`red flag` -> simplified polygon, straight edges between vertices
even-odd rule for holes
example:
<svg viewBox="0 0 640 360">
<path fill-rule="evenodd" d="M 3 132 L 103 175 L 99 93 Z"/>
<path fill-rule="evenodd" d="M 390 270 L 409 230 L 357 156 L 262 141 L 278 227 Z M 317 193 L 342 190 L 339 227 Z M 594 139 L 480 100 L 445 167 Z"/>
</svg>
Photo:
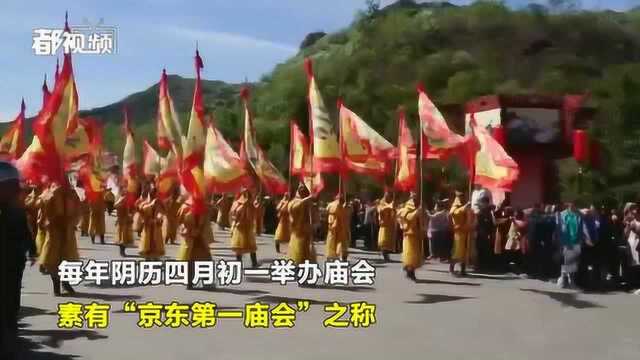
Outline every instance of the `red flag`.
<svg viewBox="0 0 640 360">
<path fill-rule="evenodd" d="M 45 107 L 47 102 L 51 95 L 51 93 L 48 88 L 46 74 L 45 74 L 42 88 L 43 96 L 43 103 L 42 108 L 44 108 Z"/>
<path fill-rule="evenodd" d="M 287 193 L 288 189 L 288 185 L 286 180 L 277 168 L 269 161 L 264 152 L 259 146 L 258 149 L 258 157 L 255 170 L 257 175 L 268 194 L 277 195 L 281 195 Z"/>
<path fill-rule="evenodd" d="M 407 192 L 415 189 L 417 179 L 416 172 L 416 145 L 409 129 L 406 123 L 405 111 L 401 110 L 398 113 L 399 120 L 398 131 L 397 171 L 394 186 L 397 190 Z"/>
<path fill-rule="evenodd" d="M 179 177 L 179 165 L 177 155 L 173 151 L 169 151 L 166 157 L 159 159 L 159 174 L 156 180 L 157 189 L 159 198 L 165 199 L 171 195 L 174 188 L 178 183 Z"/>
<path fill-rule="evenodd" d="M 219 131 L 211 124 L 207 131 L 207 136 L 204 167 L 204 173 L 209 191 L 216 193 L 237 192 L 243 187 L 247 187 L 251 186 L 251 179 L 246 170 L 246 167 L 240 157 L 227 142 Z"/>
<path fill-rule="evenodd" d="M 243 101 L 244 111 L 244 130 L 240 157 L 249 163 L 254 170 L 256 169 L 258 160 L 259 152 L 256 140 L 255 129 L 253 125 L 253 120 L 249 108 L 249 89 L 244 86 L 241 90 L 240 95 Z"/>
<path fill-rule="evenodd" d="M 443 116 L 427 95 L 422 85 L 418 85 L 418 90 L 419 96 L 418 107 L 423 139 L 422 143 L 423 147 L 422 153 L 424 159 L 436 159 L 445 160 L 463 146 L 465 142 L 463 136 L 457 134 L 450 130 Z"/>
<path fill-rule="evenodd" d="M 138 166 L 136 156 L 134 134 L 130 126 L 127 109 L 123 108 L 124 118 L 124 126 L 125 144 L 123 154 L 123 164 L 122 169 L 123 173 L 123 177 L 126 183 L 125 195 L 126 203 L 129 208 L 132 208 L 136 200 L 138 184 L 137 185 L 138 171 Z"/>
<path fill-rule="evenodd" d="M 297 175 L 304 183 L 313 194 L 319 194 L 324 187 L 324 182 L 320 172 L 315 172 L 312 165 L 313 163 L 313 159 L 306 136 L 302 132 L 296 123 L 292 121 L 291 125 L 290 176 Z"/>
<path fill-rule="evenodd" d="M 196 166 L 203 167 L 205 145 L 206 141 L 206 135 L 205 130 L 207 126 L 205 108 L 202 95 L 200 75 L 200 71 L 203 67 L 203 63 L 198 51 L 196 50 L 195 62 L 196 70 L 196 78 L 193 101 L 186 142 L 184 146 L 184 158 L 185 166 L 192 167 Z"/>
<path fill-rule="evenodd" d="M 290 176 L 297 175 L 303 175 L 306 169 L 305 165 L 306 161 L 309 156 L 308 146 L 306 138 L 296 123 L 293 120 L 290 124 L 290 157 L 289 172 Z"/>
<path fill-rule="evenodd" d="M 181 147 L 182 139 L 182 131 L 169 90 L 166 71 L 164 68 L 163 70 L 159 87 L 159 102 L 157 116 L 157 138 L 159 148 L 165 150 L 173 150 L 178 155 L 178 159 L 182 157 L 182 151 Z"/>
<path fill-rule="evenodd" d="M 338 137 L 335 124 L 331 120 L 317 85 L 313 70 L 312 60 L 308 58 L 305 61 L 305 68 L 308 78 L 308 93 L 309 109 L 311 150 L 314 158 L 313 163 L 314 168 L 319 172 L 337 172 L 341 170 L 342 161 L 338 141 Z"/>
<path fill-rule="evenodd" d="M 80 169 L 78 173 L 78 176 L 82 183 L 85 193 L 87 200 L 91 203 L 95 202 L 103 196 L 103 186 L 104 180 L 99 172 L 95 168 L 88 164 L 84 164 Z"/>
<path fill-rule="evenodd" d="M 92 164 L 100 160 L 102 148 L 102 126 L 95 118 L 80 118 L 78 121 L 79 126 L 76 127 L 74 131 L 66 136 L 64 154 L 65 166 L 84 157 Z"/>
<path fill-rule="evenodd" d="M 339 102 L 339 106 L 341 133 L 341 149 L 343 156 L 343 160 L 348 168 L 357 173 L 370 175 L 380 177 L 385 175 L 390 170 L 389 162 L 395 149 L 393 145 L 373 129 L 356 114 Z"/>
<path fill-rule="evenodd" d="M 72 63 L 70 54 L 65 54 L 62 70 L 56 83 L 54 90 L 48 100 L 46 105 L 38 115 L 33 125 L 35 136 L 38 136 L 39 144 L 43 150 L 47 152 L 47 157 L 50 157 L 51 162 L 47 162 L 46 167 L 40 170 L 52 181 L 59 182 L 66 181 L 62 165 L 65 156 L 65 143 L 67 135 L 75 132 L 78 124 L 78 96 L 73 74 Z M 57 157 L 58 161 L 52 161 Z"/>
<path fill-rule="evenodd" d="M 155 149 L 145 140 L 143 144 L 143 174 L 146 176 L 158 176 L 160 172 L 160 157 Z"/>
<path fill-rule="evenodd" d="M 25 107 L 24 99 L 23 101 L 22 99 L 20 112 L 13 121 L 8 130 L 0 139 L 0 158 L 6 158 L 12 160 L 18 159 L 24 153 L 24 133 Z"/>
<path fill-rule="evenodd" d="M 510 191 L 517 180 L 519 175 L 519 168 L 517 163 L 508 155 L 504 149 L 493 137 L 487 129 L 477 125 L 474 114 L 471 114 L 470 125 L 472 130 L 472 134 L 477 140 L 480 149 L 475 153 L 475 160 L 473 168 L 475 169 L 473 183 L 480 185 L 490 190 L 499 190 Z M 469 151 L 470 155 L 474 151 Z"/>
<path fill-rule="evenodd" d="M 56 65 L 54 77 L 54 89 L 57 82 L 60 74 L 59 69 L 59 60 L 60 59 L 56 58 Z"/>
</svg>

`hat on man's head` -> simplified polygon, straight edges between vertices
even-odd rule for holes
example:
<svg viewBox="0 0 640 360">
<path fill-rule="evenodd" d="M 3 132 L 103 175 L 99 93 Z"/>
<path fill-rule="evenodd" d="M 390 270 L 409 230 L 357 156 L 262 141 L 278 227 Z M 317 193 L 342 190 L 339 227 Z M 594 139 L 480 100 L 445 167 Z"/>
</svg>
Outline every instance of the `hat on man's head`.
<svg viewBox="0 0 640 360">
<path fill-rule="evenodd" d="M 9 163 L 4 161 L 0 161 L 0 182 L 11 181 L 19 181 L 20 179 L 20 175 L 16 167 Z"/>
</svg>

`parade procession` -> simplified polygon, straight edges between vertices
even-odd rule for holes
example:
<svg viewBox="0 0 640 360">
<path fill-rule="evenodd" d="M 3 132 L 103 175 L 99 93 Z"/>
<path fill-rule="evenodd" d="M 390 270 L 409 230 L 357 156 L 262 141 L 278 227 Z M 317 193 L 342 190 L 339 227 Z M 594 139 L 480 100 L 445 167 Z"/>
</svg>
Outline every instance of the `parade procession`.
<svg viewBox="0 0 640 360">
<path fill-rule="evenodd" d="M 424 298 L 422 304 L 462 300 L 466 304 L 489 293 L 481 289 L 485 281 L 502 290 L 512 279 L 528 297 L 545 295 L 575 304 L 577 294 L 620 292 L 640 295 L 640 216 L 636 202 L 600 202 L 581 196 L 584 174 L 602 159 L 590 132 L 589 92 L 565 95 L 488 95 L 470 100 L 454 108 L 431 97 L 429 82 L 416 79 L 412 88 L 389 85 L 395 91 L 412 94 L 412 104 L 397 104 L 384 110 L 396 116 L 385 120 L 384 130 L 366 119 L 371 112 L 349 104 L 350 97 L 331 87 L 331 96 L 323 96 L 323 55 L 297 54 L 297 76 L 304 76 L 306 92 L 292 94 L 306 101 L 305 118 L 287 118 L 289 136 L 285 162 L 273 159 L 272 143 L 260 141 L 264 126 L 256 126 L 258 94 L 247 81 L 233 93 L 236 126 L 222 128 L 216 116 L 218 104 L 205 101 L 203 47 L 195 43 L 195 56 L 184 55 L 184 62 L 193 61 L 195 77 L 189 118 L 181 119 L 171 94 L 171 64 L 156 70 L 160 77 L 153 106 L 157 113 L 153 133 L 136 131 L 142 121 L 125 101 L 117 128 L 122 148 L 109 148 L 105 143 L 107 123 L 97 115 L 84 116 L 81 110 L 82 89 L 76 86 L 73 52 L 60 51 L 55 57 L 55 74 L 42 84 L 42 105 L 21 102 L 18 114 L 0 135 L 0 214 L 4 255 L 9 253 L 3 284 L 3 322 L 16 332 L 23 294 L 52 297 L 50 310 L 57 311 L 59 330 L 85 327 L 95 329 L 110 327 L 93 316 L 103 310 L 96 301 L 125 301 L 119 315 L 136 312 L 138 328 L 204 326 L 203 313 L 214 310 L 192 296 L 228 291 L 234 295 L 256 294 L 256 303 L 239 309 L 217 306 L 216 319 L 244 318 L 244 328 L 259 327 L 247 314 L 271 303 L 271 327 L 289 327 L 282 318 L 320 304 L 326 312 L 348 307 L 351 318 L 344 324 L 326 319 L 323 327 L 369 327 L 385 319 L 380 304 L 376 315 L 374 302 L 384 303 L 380 287 L 392 284 L 386 295 L 402 297 L 403 305 L 421 303 L 403 298 L 399 285 Z M 560 198 L 551 163 L 560 159 L 576 167 L 579 190 L 575 196 Z M 154 303 L 143 303 L 142 288 L 160 286 L 152 290 L 172 300 L 162 305 L 167 317 L 156 321 L 148 317 Z M 312 300 L 313 288 L 361 296 L 324 302 Z M 424 293 L 432 286 L 470 287 L 467 292 L 444 295 Z M 92 296 L 91 289 L 127 289 L 129 297 Z M 538 115 L 542 118 L 551 112 L 558 113 L 557 128 L 547 129 L 546 118 L 522 125 Z M 34 290 L 23 278 L 27 273 L 51 284 Z M 266 283 L 282 286 L 281 297 L 271 296 L 261 287 Z M 179 320 L 180 301 L 186 299 L 191 316 Z M 81 317 L 71 321 L 69 313 L 80 310 L 77 298 L 86 300 Z M 32 119 L 26 115 L 26 108 L 40 108 Z M 64 33 L 74 31 L 65 18 Z M 16 289 L 12 296 L 5 289 Z"/>
</svg>

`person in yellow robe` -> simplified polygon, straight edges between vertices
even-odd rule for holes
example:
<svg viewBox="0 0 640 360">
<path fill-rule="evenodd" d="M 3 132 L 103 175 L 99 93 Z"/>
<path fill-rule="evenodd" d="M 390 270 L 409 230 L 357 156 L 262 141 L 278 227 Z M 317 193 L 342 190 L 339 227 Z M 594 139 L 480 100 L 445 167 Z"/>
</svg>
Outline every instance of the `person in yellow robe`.
<svg viewBox="0 0 640 360">
<path fill-rule="evenodd" d="M 187 261 L 189 264 L 189 278 L 188 289 L 193 288 L 194 262 L 199 261 L 207 261 L 211 260 L 211 254 L 207 237 L 207 233 L 211 227 L 208 210 L 201 214 L 194 213 L 193 208 L 193 199 L 189 199 L 180 208 L 178 214 L 178 222 L 182 225 L 181 230 L 182 240 L 177 257 L 177 261 Z"/>
<path fill-rule="evenodd" d="M 327 260 L 332 260 L 337 259 L 339 255 L 343 261 L 347 261 L 349 243 L 350 239 L 349 234 L 349 211 L 345 205 L 344 196 L 338 194 L 332 202 L 327 205 L 327 212 L 328 216 L 327 227 L 326 249 L 325 254 Z"/>
<path fill-rule="evenodd" d="M 474 216 L 469 202 L 463 203 L 463 192 L 456 192 L 456 196 L 450 210 L 451 219 L 453 225 L 454 239 L 451 260 L 449 268 L 449 273 L 454 274 L 455 268 L 455 264 L 459 263 L 461 267 L 461 276 L 466 275 L 466 266 L 473 261 L 473 250 L 476 246 L 473 243 L 473 236 L 472 232 L 474 225 Z"/>
<path fill-rule="evenodd" d="M 280 253 L 280 243 L 288 243 L 290 239 L 291 226 L 288 208 L 289 202 L 289 194 L 285 194 L 281 200 L 278 204 L 276 208 L 278 220 L 278 224 L 276 228 L 274 237 L 275 243 L 275 248 L 277 253 Z"/>
<path fill-rule="evenodd" d="M 155 186 L 151 186 L 147 199 L 142 202 L 139 206 L 139 211 L 141 215 L 143 223 L 143 228 L 139 245 L 139 254 L 146 259 L 153 260 L 158 259 L 165 254 L 164 243 L 162 237 L 162 233 L 163 211 L 161 202 L 156 197 L 157 194 Z"/>
<path fill-rule="evenodd" d="M 140 193 L 134 205 L 133 218 L 133 223 L 132 228 L 135 233 L 137 233 L 139 238 L 140 238 L 144 226 L 144 222 L 143 217 L 141 213 L 141 206 L 146 200 L 148 196 L 148 190 L 145 184 L 140 191 Z"/>
<path fill-rule="evenodd" d="M 46 237 L 46 233 L 45 222 L 46 224 L 45 213 L 43 207 L 44 202 L 43 201 L 44 194 L 46 194 L 46 189 L 43 190 L 41 190 L 39 196 L 37 197 L 35 206 L 36 206 L 38 210 L 37 215 L 37 227 L 35 240 L 37 253 L 39 257 L 40 256 Z M 47 272 L 46 268 L 41 264 L 39 267 L 40 272 L 44 274 Z"/>
<path fill-rule="evenodd" d="M 221 198 L 216 202 L 217 212 L 218 212 L 217 216 L 217 220 L 216 222 L 219 229 L 223 230 L 230 227 L 230 210 L 232 203 L 231 198 L 228 196 L 223 194 Z"/>
<path fill-rule="evenodd" d="M 256 236 L 261 236 L 264 230 L 264 221 L 265 209 L 263 200 L 259 195 L 254 202 L 255 210 L 255 230 Z"/>
<path fill-rule="evenodd" d="M 217 199 L 216 198 L 212 196 L 210 201 L 208 205 L 209 205 L 210 211 L 210 219 L 212 222 L 216 222 L 217 221 L 218 211 L 216 203 L 217 203 Z"/>
<path fill-rule="evenodd" d="M 204 234 L 207 244 L 210 244 L 215 242 L 214 232 L 213 231 L 213 227 L 211 226 L 212 216 L 214 209 L 210 202 L 206 202 L 205 204 L 207 208 L 206 216 L 207 222 L 207 224 L 204 229 L 205 229 L 205 234 Z"/>
<path fill-rule="evenodd" d="M 83 194 L 83 198 L 80 198 L 80 219 L 79 223 L 80 233 L 81 236 L 89 236 L 90 211 L 90 208 L 87 200 Z"/>
<path fill-rule="evenodd" d="M 29 228 L 34 239 L 36 238 L 37 234 L 37 223 L 39 207 L 38 204 L 38 200 L 40 193 L 39 189 L 35 186 L 30 186 L 30 191 L 24 200 L 24 206 L 26 211 Z"/>
<path fill-rule="evenodd" d="M 380 250 L 384 260 L 389 262 L 389 254 L 395 251 L 395 241 L 396 221 L 395 223 L 396 213 L 392 194 L 390 192 L 386 191 L 382 199 L 379 200 L 377 208 L 378 223 L 379 227 L 378 234 L 378 249 Z"/>
<path fill-rule="evenodd" d="M 116 211 L 116 216 L 117 236 L 116 243 L 119 247 L 121 256 L 126 256 L 125 251 L 126 247 L 133 243 L 133 231 L 132 224 L 133 226 L 132 211 L 134 209 L 129 207 L 126 200 L 126 197 L 121 195 L 118 200 L 113 204 Z"/>
<path fill-rule="evenodd" d="M 80 203 L 76 193 L 68 183 L 63 185 L 55 184 L 50 185 L 43 193 L 41 197 L 43 214 L 43 224 L 45 231 L 45 238 L 38 261 L 46 270 L 50 275 L 52 280 L 54 295 L 61 296 L 60 286 L 69 293 L 75 293 L 70 284 L 66 282 L 61 282 L 58 273 L 58 267 L 63 260 L 72 261 L 80 260 L 77 246 L 76 233 L 77 221 L 79 217 Z"/>
<path fill-rule="evenodd" d="M 182 204 L 179 198 L 179 189 L 176 187 L 174 192 L 166 201 L 164 205 L 165 211 L 164 217 L 163 230 L 164 240 L 165 244 L 175 244 L 177 235 L 178 221 L 178 212 L 181 208 Z"/>
<path fill-rule="evenodd" d="M 242 261 L 243 254 L 247 253 L 251 253 L 251 260 L 253 268 L 258 267 L 255 228 L 256 206 L 253 200 L 253 196 L 249 190 L 244 189 L 236 201 L 232 205 L 230 210 L 231 222 L 231 248 L 236 253 L 237 261 Z"/>
<path fill-rule="evenodd" d="M 421 226 L 420 221 L 423 213 L 422 208 L 416 206 L 417 200 L 417 196 L 415 192 L 411 192 L 409 200 L 399 209 L 397 216 L 403 235 L 403 245 L 402 258 L 403 268 L 408 278 L 416 282 L 415 271 L 423 265 L 424 261 L 423 243 Z"/>
<path fill-rule="evenodd" d="M 301 264 L 308 260 L 311 262 L 316 262 L 316 255 L 313 243 L 313 229 L 311 221 L 311 209 L 313 205 L 313 199 L 305 185 L 301 183 L 298 188 L 296 195 L 288 204 L 288 210 L 290 222 L 290 238 L 288 246 L 288 257 L 296 264 Z"/>
<path fill-rule="evenodd" d="M 105 195 L 105 191 L 101 191 L 103 192 L 92 201 L 89 201 L 89 210 L 90 214 L 89 227 L 89 235 L 92 243 L 95 243 L 95 238 L 97 235 L 100 239 L 100 243 L 104 245 L 105 229 L 105 212 L 106 210 L 104 197 Z"/>
</svg>

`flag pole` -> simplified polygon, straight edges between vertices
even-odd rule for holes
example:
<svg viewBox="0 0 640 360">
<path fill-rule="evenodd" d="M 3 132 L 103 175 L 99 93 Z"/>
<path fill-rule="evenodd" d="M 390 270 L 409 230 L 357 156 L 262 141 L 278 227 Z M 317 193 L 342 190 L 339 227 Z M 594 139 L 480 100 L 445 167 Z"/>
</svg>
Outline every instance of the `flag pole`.
<svg viewBox="0 0 640 360">
<path fill-rule="evenodd" d="M 338 98 L 337 104 L 338 112 L 338 128 L 339 144 L 340 160 L 340 164 L 338 169 L 339 173 L 339 187 L 338 192 L 340 196 L 344 198 L 346 203 L 346 192 L 344 189 L 345 184 L 343 178 L 344 154 L 343 132 L 342 129 L 342 121 L 340 113 L 342 106 L 342 99 Z"/>
<path fill-rule="evenodd" d="M 290 141 L 289 160 L 289 164 L 288 185 L 288 195 L 291 196 L 292 188 L 292 173 L 293 151 L 293 127 L 294 121 L 292 118 L 290 121 Z"/>
<path fill-rule="evenodd" d="M 400 151 L 401 138 L 401 134 L 400 123 L 401 119 L 404 115 L 404 110 L 403 106 L 398 106 L 397 127 L 397 150 L 394 167 L 394 180 L 392 186 L 392 205 L 395 211 L 396 200 L 397 190 L 395 186 L 395 181 L 398 176 L 398 170 Z M 397 251 L 399 248 L 397 232 L 398 228 L 398 221 L 393 221 L 394 226 L 393 228 L 392 237 L 394 246 L 394 250 Z"/>
<path fill-rule="evenodd" d="M 423 203 L 423 143 L 424 139 L 423 130 L 423 124 L 421 120 L 418 120 L 419 138 L 420 136 L 419 145 L 420 146 L 418 163 L 419 169 L 419 179 L 418 177 L 419 185 L 419 207 L 422 207 Z M 420 255 L 423 260 L 424 258 L 424 237 L 425 237 L 423 229 L 424 213 L 424 209 L 419 213 L 418 222 L 418 232 L 420 248 Z M 422 87 L 421 83 L 418 87 Z"/>
</svg>

